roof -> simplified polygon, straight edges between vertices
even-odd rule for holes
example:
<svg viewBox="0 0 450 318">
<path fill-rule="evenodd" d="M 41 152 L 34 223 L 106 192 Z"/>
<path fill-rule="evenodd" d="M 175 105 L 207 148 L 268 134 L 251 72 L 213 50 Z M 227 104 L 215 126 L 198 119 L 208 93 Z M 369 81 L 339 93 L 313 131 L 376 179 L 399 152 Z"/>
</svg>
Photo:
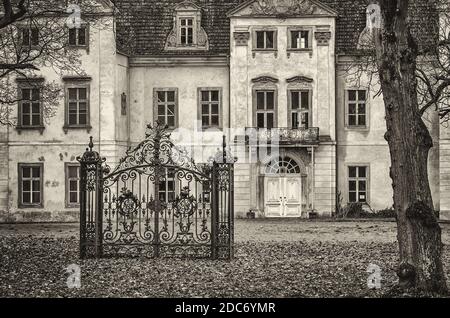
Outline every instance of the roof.
<svg viewBox="0 0 450 318">
<path fill-rule="evenodd" d="M 209 50 L 200 52 L 196 51 L 164 51 L 166 39 L 173 27 L 173 14 L 175 6 L 184 0 L 116 0 L 114 1 L 120 12 L 117 21 L 117 42 L 119 50 L 132 56 L 151 55 L 224 55 L 229 54 L 230 34 L 229 30 L 230 25 L 227 13 L 246 2 L 246 0 L 191 0 L 202 8 L 202 26 L 208 35 L 209 39 Z M 337 11 L 336 52 L 342 54 L 350 54 L 356 51 L 359 36 L 366 24 L 366 9 L 371 0 L 315 0 Z M 418 43 L 426 44 L 435 42 L 437 37 L 437 27 L 433 27 L 429 22 L 431 16 L 437 19 L 437 14 L 429 0 L 412 0 L 410 6 L 412 21 L 412 32 L 417 38 Z"/>
</svg>

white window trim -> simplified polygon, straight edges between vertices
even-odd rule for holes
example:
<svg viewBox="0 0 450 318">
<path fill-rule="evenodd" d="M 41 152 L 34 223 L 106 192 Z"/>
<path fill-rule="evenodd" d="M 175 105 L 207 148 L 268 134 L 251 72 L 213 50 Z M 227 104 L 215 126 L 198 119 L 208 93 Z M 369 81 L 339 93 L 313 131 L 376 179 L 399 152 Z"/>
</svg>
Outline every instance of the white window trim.
<svg viewBox="0 0 450 318">
<path fill-rule="evenodd" d="M 179 109 L 178 92 L 178 88 L 175 88 L 171 87 L 169 88 L 154 88 L 153 91 L 153 120 L 155 123 L 158 119 L 158 92 L 166 92 L 173 91 L 175 94 L 175 108 L 174 113 L 175 111 L 175 126 L 173 127 L 169 127 L 169 129 L 175 129 L 179 127 Z"/>
<path fill-rule="evenodd" d="M 200 124 L 200 129 L 204 130 L 209 129 L 217 129 L 222 130 L 223 128 L 223 88 L 221 87 L 199 87 L 197 91 L 197 105 L 198 103 L 197 112 L 197 119 L 199 120 Z M 203 91 L 215 91 L 219 91 L 219 125 L 217 126 L 203 126 L 202 123 L 202 104 L 201 95 Z"/>
<path fill-rule="evenodd" d="M 346 176 L 345 183 L 345 188 L 346 194 L 345 201 L 348 204 L 355 203 L 359 203 L 357 202 L 350 202 L 350 196 L 349 198 L 350 193 L 349 184 L 350 179 L 349 174 L 349 167 L 366 167 L 366 198 L 366 202 L 360 204 L 366 205 L 370 205 L 371 197 L 370 190 L 371 192 L 371 167 L 370 163 L 346 163 L 345 166 L 345 171 L 346 169 L 345 176 Z"/>
<path fill-rule="evenodd" d="M 256 52 L 266 52 L 273 53 L 278 51 L 278 30 L 275 28 L 263 27 L 261 28 L 254 28 L 252 31 L 252 43 L 253 51 Z M 273 40 L 274 44 L 274 48 L 258 48 L 257 45 L 257 32 L 274 32 L 274 38 Z"/>
<path fill-rule="evenodd" d="M 367 88 L 363 87 L 348 87 L 350 88 L 345 88 L 344 93 L 344 107 L 345 111 L 344 116 L 344 124 L 345 130 L 354 131 L 368 131 L 370 128 L 370 108 L 371 110 L 370 103 L 371 105 L 370 100 L 369 91 Z M 365 126 L 357 125 L 359 126 L 353 125 L 349 125 L 348 117 L 349 113 L 349 102 L 348 95 L 349 91 L 353 91 L 351 90 L 362 91 L 366 91 L 366 124 Z"/>
<path fill-rule="evenodd" d="M 309 107 L 308 114 L 309 128 L 313 127 L 313 91 L 312 89 L 304 88 L 288 88 L 287 91 L 287 104 L 288 128 L 292 128 L 292 99 L 291 92 L 295 91 L 302 92 L 308 92 L 309 94 Z M 299 113 L 302 112 L 300 108 L 300 111 L 296 111 Z"/>
<path fill-rule="evenodd" d="M 79 45 L 78 42 L 78 28 L 74 28 L 77 29 L 76 36 L 76 40 L 77 44 L 74 45 L 70 44 L 69 39 L 69 30 L 67 36 L 68 36 L 67 41 L 67 45 L 69 48 L 80 49 L 85 49 L 88 51 L 89 51 L 89 47 L 90 39 L 89 34 L 90 36 L 90 27 L 88 23 L 83 23 L 82 22 L 81 27 L 85 28 L 85 44 L 83 45 Z"/>
<path fill-rule="evenodd" d="M 288 38 L 287 46 L 287 50 L 292 53 L 293 52 L 311 52 L 313 49 L 313 40 L 312 42 L 313 34 L 313 28 L 311 27 L 288 27 L 287 32 L 287 40 Z M 294 31 L 307 31 L 309 32 L 308 37 L 308 48 L 292 48 L 291 43 L 292 45 L 292 33 L 290 33 Z"/>
</svg>

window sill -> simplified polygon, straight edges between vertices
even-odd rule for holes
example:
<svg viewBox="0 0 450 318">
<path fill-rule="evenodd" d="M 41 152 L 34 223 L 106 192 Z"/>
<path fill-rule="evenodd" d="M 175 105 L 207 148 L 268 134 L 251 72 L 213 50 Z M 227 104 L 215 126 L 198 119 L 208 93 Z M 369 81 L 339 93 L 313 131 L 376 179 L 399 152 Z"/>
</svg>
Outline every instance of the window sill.
<svg viewBox="0 0 450 318">
<path fill-rule="evenodd" d="M 44 207 L 44 205 L 42 204 L 38 204 L 34 205 L 30 204 L 30 205 L 23 204 L 19 204 L 18 207 L 20 209 L 43 209 Z"/>
<path fill-rule="evenodd" d="M 86 45 L 69 45 L 71 44 L 67 45 L 67 49 L 76 50 L 87 50 L 85 51 L 89 52 L 89 47 Z"/>
<path fill-rule="evenodd" d="M 291 54 L 297 54 L 308 53 L 310 58 L 313 56 L 313 50 L 309 48 L 307 49 L 297 49 L 289 48 L 291 49 L 287 49 L 287 57 L 290 58 Z"/>
<path fill-rule="evenodd" d="M 216 132 L 222 132 L 223 130 L 223 128 L 219 126 L 205 126 L 203 127 L 199 127 L 198 131 L 202 131 L 205 132 L 203 131 Z"/>
<path fill-rule="evenodd" d="M 370 130 L 370 127 L 368 126 L 352 126 L 346 125 L 345 128 L 346 131 L 356 131 L 365 132 Z"/>
<path fill-rule="evenodd" d="M 253 59 L 254 57 L 255 59 L 256 53 L 267 54 L 274 54 L 274 57 L 277 58 L 278 56 L 278 50 L 276 49 L 262 49 L 254 48 L 252 51 Z"/>
<path fill-rule="evenodd" d="M 310 48 L 288 48 L 287 51 L 290 52 L 312 52 L 312 49 Z"/>
<path fill-rule="evenodd" d="M 30 45 L 23 45 L 19 48 L 21 48 L 21 50 L 26 52 L 28 51 L 32 51 L 41 50 L 41 47 L 40 46 Z"/>
<path fill-rule="evenodd" d="M 76 126 L 70 125 L 72 126 L 66 125 L 65 126 L 64 124 L 63 129 L 66 135 L 67 134 L 69 130 L 86 130 L 89 134 L 93 126 L 87 125 L 80 126 Z"/>
<path fill-rule="evenodd" d="M 65 207 L 67 209 L 78 209 L 80 208 L 80 204 L 66 204 Z"/>
<path fill-rule="evenodd" d="M 37 126 L 24 126 L 18 125 L 17 127 L 16 125 L 16 129 L 19 135 L 20 134 L 21 134 L 23 130 L 38 130 L 42 136 L 44 129 L 45 131 L 45 126 L 41 125 Z"/>
</svg>

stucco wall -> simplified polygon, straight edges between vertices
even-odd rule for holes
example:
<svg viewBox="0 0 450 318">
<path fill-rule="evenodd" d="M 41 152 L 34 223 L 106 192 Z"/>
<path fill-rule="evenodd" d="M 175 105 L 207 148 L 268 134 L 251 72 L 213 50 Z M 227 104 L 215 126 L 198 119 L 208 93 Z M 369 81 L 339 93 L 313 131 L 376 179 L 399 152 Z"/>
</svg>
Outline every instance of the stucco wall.
<svg viewBox="0 0 450 318">
<path fill-rule="evenodd" d="M 369 79 L 364 76 L 358 77 L 360 82 L 358 87 L 355 80 L 354 71 L 347 71 L 351 61 L 350 57 L 340 57 L 336 86 L 337 90 L 336 94 L 337 112 L 336 116 L 338 151 L 338 190 L 342 195 L 344 205 L 348 203 L 348 166 L 355 165 L 365 165 L 369 167 L 369 205 L 373 210 L 377 210 L 392 207 L 393 203 L 392 181 L 389 176 L 390 162 L 389 148 L 384 136 L 386 129 L 384 103 L 382 95 L 376 96 L 379 88 L 375 78 L 369 90 Z M 429 177 L 430 185 L 436 210 L 440 209 L 439 172 L 439 117 L 434 111 L 424 115 L 424 120 L 430 131 L 434 144 L 429 157 Z M 345 122 L 346 111 L 345 98 L 346 89 L 368 89 L 367 113 L 367 128 L 357 129 L 346 127 Z"/>
<path fill-rule="evenodd" d="M 321 134 L 335 138 L 334 116 L 335 108 L 334 90 L 335 76 L 334 41 L 335 23 L 333 18 L 289 18 L 285 19 L 265 18 L 231 18 L 231 50 L 230 55 L 231 93 L 231 106 L 232 112 L 231 121 L 233 127 L 253 127 L 253 100 L 252 91 L 254 87 L 253 79 L 266 75 L 279 79 L 276 84 L 278 96 L 278 127 L 288 127 L 287 100 L 287 94 L 288 84 L 286 80 L 294 76 L 304 76 L 313 79 L 312 88 L 312 107 L 313 113 L 311 126 L 320 128 Z M 300 52 L 288 52 L 288 29 L 294 26 L 310 27 L 312 40 L 312 51 Z M 253 51 L 254 39 L 254 30 L 263 28 L 270 25 L 268 29 L 277 31 L 277 53 L 269 52 Z M 332 35 L 328 45 L 318 46 L 313 33 L 320 28 L 326 28 L 330 30 Z M 236 45 L 234 38 L 234 32 L 250 32 L 250 38 L 247 46 Z"/>
<path fill-rule="evenodd" d="M 229 123 L 228 117 L 229 101 L 228 76 L 229 78 L 228 68 L 224 66 L 201 67 L 178 66 L 174 63 L 173 67 L 152 67 L 148 66 L 136 67 L 130 68 L 130 100 L 131 130 L 130 128 L 131 141 L 134 143 L 141 141 L 145 134 L 146 125 L 154 122 L 153 105 L 153 92 L 154 88 L 178 88 L 178 107 L 179 127 L 192 131 L 197 130 L 198 88 L 222 88 L 222 127 L 228 127 Z"/>
<path fill-rule="evenodd" d="M 9 157 L 8 165 L 0 167 L 3 180 L 0 178 L 0 186 L 5 188 L 1 193 L 0 202 L 0 222 L 11 221 L 25 222 L 34 221 L 78 221 L 78 209 L 65 208 L 65 172 L 64 163 L 69 162 L 76 162 L 76 157 L 83 153 L 89 141 L 89 136 L 93 136 L 95 141 L 95 149 L 108 158 L 117 158 L 116 125 L 116 86 L 123 86 L 126 81 L 126 77 L 116 73 L 116 59 L 115 36 L 112 27 L 104 27 L 113 24 L 103 21 L 100 27 L 90 24 L 89 45 L 89 50 L 80 50 L 82 66 L 90 80 L 90 120 L 91 130 L 83 129 L 69 129 L 67 133 L 63 130 L 65 113 L 64 94 L 60 96 L 59 104 L 54 110 L 54 115 L 43 119 L 45 128 L 41 133 L 36 130 L 25 130 L 19 131 L 13 128 L 8 128 L 8 134 L 4 133 L 0 147 L 0 155 L 2 160 Z M 18 163 L 43 163 L 44 171 L 43 208 L 18 208 Z M 50 68 L 42 68 L 39 75 L 47 82 L 55 81 L 63 88 L 65 83 L 60 75 Z M 17 118 L 17 111 L 11 114 L 13 121 Z M 6 188 L 5 182 L 9 176 L 9 180 Z M 8 207 L 2 204 L 7 201 Z M 111 19 L 110 16 L 102 19 Z M 76 75 L 67 73 L 71 76 Z"/>
</svg>

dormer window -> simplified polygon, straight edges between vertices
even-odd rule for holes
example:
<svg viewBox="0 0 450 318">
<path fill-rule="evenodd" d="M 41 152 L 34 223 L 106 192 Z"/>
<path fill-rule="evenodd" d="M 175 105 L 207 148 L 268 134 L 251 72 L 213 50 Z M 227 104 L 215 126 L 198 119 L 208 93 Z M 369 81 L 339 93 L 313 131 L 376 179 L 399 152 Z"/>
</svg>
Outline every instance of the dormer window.
<svg viewBox="0 0 450 318">
<path fill-rule="evenodd" d="M 201 8 L 195 4 L 189 1 L 183 1 L 174 8 L 173 27 L 167 39 L 165 47 L 166 50 L 208 50 L 209 46 L 208 36 L 201 25 Z"/>
<path fill-rule="evenodd" d="M 193 23 L 194 19 L 192 18 L 183 18 L 181 19 L 180 20 L 180 28 L 181 42 L 180 40 L 181 45 L 192 45 L 193 43 L 193 38 L 194 28 Z"/>
</svg>

